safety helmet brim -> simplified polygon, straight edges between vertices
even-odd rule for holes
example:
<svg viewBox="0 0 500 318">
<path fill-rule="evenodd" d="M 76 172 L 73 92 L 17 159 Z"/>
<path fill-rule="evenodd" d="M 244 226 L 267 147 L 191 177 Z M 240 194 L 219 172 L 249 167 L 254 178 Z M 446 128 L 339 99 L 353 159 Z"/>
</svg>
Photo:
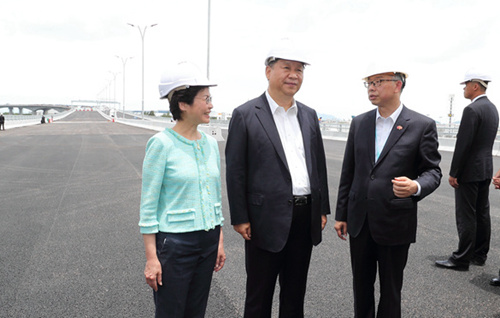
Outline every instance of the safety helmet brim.
<svg viewBox="0 0 500 318">
<path fill-rule="evenodd" d="M 288 38 L 283 38 L 273 44 L 273 46 L 269 51 L 266 57 L 265 62 L 266 66 L 270 65 L 273 61 L 280 59 L 299 62 L 305 65 L 310 65 L 302 49 L 297 47 L 292 39 Z"/>
<path fill-rule="evenodd" d="M 205 76 L 201 72 L 197 66 L 189 62 L 181 62 L 162 73 L 159 85 L 160 100 L 167 98 L 170 100 L 173 94 L 177 91 L 185 89 L 189 87 L 196 86 L 210 87 L 217 86 L 217 84 L 211 81 Z"/>
<path fill-rule="evenodd" d="M 486 89 L 488 85 L 488 83 L 492 80 L 491 76 L 487 73 L 481 70 L 477 69 L 474 68 L 467 71 L 464 77 L 464 80 L 459 84 L 465 84 L 470 81 L 474 81 L 479 83 L 485 87 Z"/>
</svg>

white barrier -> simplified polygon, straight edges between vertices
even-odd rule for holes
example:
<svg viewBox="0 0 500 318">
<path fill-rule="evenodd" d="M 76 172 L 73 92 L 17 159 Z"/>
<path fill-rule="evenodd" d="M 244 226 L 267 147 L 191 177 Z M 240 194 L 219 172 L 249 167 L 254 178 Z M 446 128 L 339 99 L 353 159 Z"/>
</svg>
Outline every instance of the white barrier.
<svg viewBox="0 0 500 318">
<path fill-rule="evenodd" d="M 41 124 L 42 115 L 5 115 L 5 128 L 6 130 L 10 129 Z M 73 113 L 76 109 L 72 109 L 61 113 L 52 114 L 46 116 L 46 123 L 49 123 L 48 119 L 53 119 L 56 121 L 61 119 Z"/>
<path fill-rule="evenodd" d="M 99 110 L 98 111 L 101 115 L 108 120 L 120 123 L 157 131 L 161 131 L 168 127 L 173 127 L 176 123 L 156 118 L 149 118 L 149 115 L 143 119 L 132 119 L 116 118 L 108 115 Z M 330 124 L 328 126 L 321 124 L 323 139 L 341 140 L 343 141 L 347 140 L 348 128 L 349 126 L 345 124 L 337 124 L 334 130 Z M 211 125 L 199 125 L 198 129 L 220 141 L 224 140 L 221 130 L 228 125 L 222 123 L 218 123 Z M 25 126 L 40 124 L 40 120 L 41 116 L 22 116 L 29 118 L 24 118 L 14 121 L 10 119 L 8 124 L 5 129 Z M 444 137 L 439 137 L 439 150 L 453 152 L 455 146 L 456 138 Z M 500 156 L 500 140 L 495 140 L 493 148 L 493 156 Z M 62 113 L 54 115 L 54 120 L 59 120 L 69 115 L 75 111 L 73 108 L 72 110 Z"/>
<path fill-rule="evenodd" d="M 172 122 L 165 120 L 159 120 L 155 118 L 151 118 L 145 117 L 144 120 L 140 119 L 132 119 L 116 118 L 108 115 L 98 110 L 101 115 L 108 120 L 120 123 L 142 128 L 149 129 L 157 131 L 161 131 L 166 128 L 170 128 L 174 126 L 176 122 Z M 198 128 L 199 130 L 204 132 L 204 133 L 213 137 L 218 141 L 223 141 L 221 129 L 219 125 L 199 125 Z"/>
</svg>

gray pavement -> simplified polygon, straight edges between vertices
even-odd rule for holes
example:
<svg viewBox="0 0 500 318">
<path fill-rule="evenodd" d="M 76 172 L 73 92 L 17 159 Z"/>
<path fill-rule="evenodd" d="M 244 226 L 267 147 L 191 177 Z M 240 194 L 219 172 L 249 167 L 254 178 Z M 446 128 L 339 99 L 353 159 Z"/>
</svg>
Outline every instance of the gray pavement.
<svg viewBox="0 0 500 318">
<path fill-rule="evenodd" d="M 95 112 L 76 112 L 63 120 L 50 124 L 10 129 L 0 133 L 0 317 L 153 317 L 152 294 L 143 277 L 144 255 L 142 240 L 137 226 L 141 183 L 141 170 L 145 144 L 155 131 L 108 122 Z M 490 257 L 484 267 L 472 266 L 469 272 L 446 271 L 433 265 L 435 259 L 447 257 L 457 245 L 453 192 L 445 176 L 438 190 L 420 204 L 417 243 L 412 245 L 403 288 L 403 317 L 500 317 L 500 289 L 488 285 L 489 279 L 497 274 L 500 267 L 500 191 L 492 190 L 491 196 L 493 233 Z M 353 317 L 350 262 L 347 243 L 338 239 L 333 230 L 334 217 L 330 217 L 324 235 L 324 240 L 313 252 L 306 301 L 306 317 Z M 223 187 L 223 209 L 226 222 L 224 233 L 227 261 L 224 269 L 214 276 L 206 317 L 236 318 L 242 316 L 245 282 L 243 241 L 230 225 L 226 195 Z M 344 146 L 344 141 L 325 140 L 331 203 L 334 208 Z M 447 175 L 451 158 L 451 152 L 443 152 L 442 170 Z M 224 168 L 224 142 L 219 142 Z M 495 167 L 500 168 L 500 158 L 495 157 Z"/>
</svg>

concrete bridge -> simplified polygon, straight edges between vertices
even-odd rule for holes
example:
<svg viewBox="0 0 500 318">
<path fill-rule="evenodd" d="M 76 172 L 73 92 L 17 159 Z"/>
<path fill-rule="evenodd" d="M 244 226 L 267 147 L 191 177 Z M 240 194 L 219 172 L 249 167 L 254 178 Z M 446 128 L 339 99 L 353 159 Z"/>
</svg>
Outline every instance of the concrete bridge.
<svg viewBox="0 0 500 318">
<path fill-rule="evenodd" d="M 44 115 L 45 114 L 50 110 L 54 110 L 60 112 L 66 111 L 71 109 L 73 106 L 68 105 L 50 104 L 6 104 L 4 105 L 0 105 L 0 109 L 7 108 L 8 108 L 10 115 L 14 114 L 14 108 L 18 109 L 19 114 L 22 114 L 24 109 L 28 109 L 32 111 L 32 113 L 36 113 L 37 111 L 42 110 Z"/>
</svg>

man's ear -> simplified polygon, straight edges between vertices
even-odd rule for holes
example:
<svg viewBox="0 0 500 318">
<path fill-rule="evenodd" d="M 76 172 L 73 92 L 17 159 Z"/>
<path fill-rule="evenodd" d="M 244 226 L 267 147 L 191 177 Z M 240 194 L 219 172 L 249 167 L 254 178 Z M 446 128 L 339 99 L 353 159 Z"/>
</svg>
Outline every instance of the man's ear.
<svg viewBox="0 0 500 318">
<path fill-rule="evenodd" d="M 402 88 L 403 84 L 402 81 L 398 80 L 396 83 L 396 86 L 399 92 L 402 92 L 403 86 Z"/>
<path fill-rule="evenodd" d="M 267 80 L 269 81 L 271 69 L 271 66 L 266 66 L 265 72 Z"/>
</svg>

